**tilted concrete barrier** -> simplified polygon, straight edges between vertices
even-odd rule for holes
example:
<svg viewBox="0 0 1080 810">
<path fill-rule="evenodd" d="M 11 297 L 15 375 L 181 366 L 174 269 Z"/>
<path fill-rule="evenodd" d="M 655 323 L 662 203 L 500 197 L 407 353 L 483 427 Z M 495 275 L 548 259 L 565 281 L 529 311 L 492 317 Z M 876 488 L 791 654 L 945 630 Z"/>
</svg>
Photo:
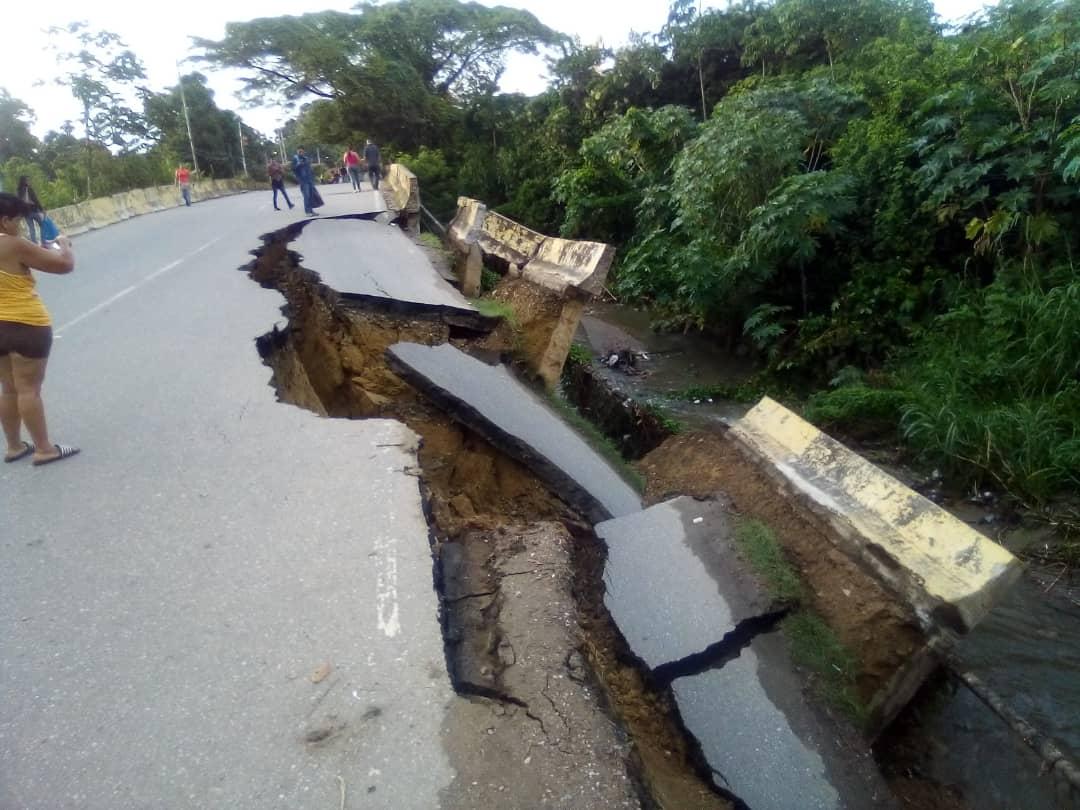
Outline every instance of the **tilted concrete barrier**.
<svg viewBox="0 0 1080 810">
<path fill-rule="evenodd" d="M 544 239 L 536 253 L 524 268 L 523 276 L 534 283 L 561 291 L 568 285 L 595 295 L 601 294 L 616 251 L 613 246 L 598 242 L 574 241 L 549 237 Z"/>
<path fill-rule="evenodd" d="M 603 243 L 562 239 L 543 235 L 495 212 L 489 212 L 482 202 L 461 196 L 458 200 L 458 210 L 448 229 L 448 239 L 456 250 L 464 256 L 468 255 L 473 244 L 478 245 L 485 259 L 495 258 L 496 262 L 521 273 L 531 282 L 564 295 L 571 288 L 592 295 L 601 293 L 615 255 L 615 247 Z"/>
<path fill-rule="evenodd" d="M 602 243 L 575 241 L 546 236 L 488 209 L 481 201 L 460 196 L 457 213 L 447 229 L 447 241 L 452 249 L 465 260 L 459 263 L 462 292 L 469 297 L 479 294 L 483 264 L 488 264 L 512 278 L 519 277 L 544 291 L 542 295 L 531 294 L 517 295 L 514 282 L 504 288 L 522 329 L 529 334 L 530 355 L 524 359 L 539 378 L 551 388 L 557 383 L 580 319 L 586 299 L 601 292 L 614 257 L 614 247 Z M 559 314 L 552 319 L 552 308 Z"/>
<path fill-rule="evenodd" d="M 912 608 L 928 633 L 944 630 L 965 633 L 977 625 L 1021 573 L 1020 562 L 1009 552 L 766 396 L 729 430 L 729 435 L 745 453 L 758 463 L 846 555 L 858 562 Z"/>
<path fill-rule="evenodd" d="M 72 236 L 103 227 L 136 216 L 175 207 L 183 203 L 178 187 L 171 185 L 159 186 L 133 190 L 49 210 L 49 214 L 62 233 Z M 238 178 L 221 180 L 206 180 L 193 184 L 192 195 L 193 202 L 261 188 L 263 184 Z"/>
<path fill-rule="evenodd" d="M 447 238 L 453 248 L 464 256 L 470 252 L 470 247 L 476 244 L 488 212 L 485 204 L 475 199 L 464 197 L 459 197 L 457 203 L 457 212 L 447 229 Z"/>
<path fill-rule="evenodd" d="M 388 192 L 388 201 L 392 209 L 404 215 L 408 229 L 414 232 L 418 232 L 420 211 L 420 197 L 418 177 L 403 164 L 393 163 L 387 167 L 384 183 Z"/>
<path fill-rule="evenodd" d="M 536 255 L 545 239 L 544 235 L 530 229 L 496 212 L 488 212 L 481 226 L 478 241 L 480 247 L 486 257 L 494 256 L 519 271 Z"/>
</svg>

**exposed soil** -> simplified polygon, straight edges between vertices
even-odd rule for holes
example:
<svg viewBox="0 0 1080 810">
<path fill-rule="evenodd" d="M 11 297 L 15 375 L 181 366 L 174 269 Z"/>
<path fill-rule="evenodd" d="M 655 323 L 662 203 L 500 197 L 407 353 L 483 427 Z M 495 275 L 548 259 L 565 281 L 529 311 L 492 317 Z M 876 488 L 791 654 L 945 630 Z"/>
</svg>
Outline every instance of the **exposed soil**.
<svg viewBox="0 0 1080 810">
<path fill-rule="evenodd" d="M 761 520 L 771 528 L 810 588 L 813 606 L 859 659 L 860 665 L 857 687 L 860 697 L 867 701 L 924 641 L 915 621 L 882 587 L 839 550 L 824 535 L 800 516 L 796 509 L 779 494 L 769 480 L 741 455 L 735 446 L 720 433 L 688 433 L 674 436 L 641 460 L 638 466 L 647 479 L 646 500 L 652 504 L 681 493 L 705 498 L 723 491 L 740 514 Z"/>
<path fill-rule="evenodd" d="M 515 311 L 526 313 L 524 337 L 505 327 L 483 337 L 455 337 L 453 328 L 437 318 L 389 314 L 344 301 L 301 266 L 286 245 L 300 231 L 294 227 L 271 236 L 248 269 L 253 279 L 284 294 L 289 326 L 257 339 L 280 400 L 335 418 L 399 418 L 420 436 L 417 473 L 427 505 L 437 560 L 451 545 L 463 566 L 455 576 L 466 611 L 446 605 L 448 663 L 459 691 L 472 697 L 452 709 L 447 734 L 477 734 L 470 744 L 485 751 L 455 763 L 458 775 L 446 798 L 451 806 L 728 808 L 730 804 L 716 794 L 666 699 L 650 691 L 624 651 L 626 647 L 603 607 L 603 547 L 585 523 L 526 468 L 432 406 L 388 369 L 385 348 L 404 339 L 429 345 L 449 341 L 463 348 L 507 353 L 545 344 L 559 310 L 531 286 L 504 281 L 502 296 L 512 296 Z"/>
</svg>

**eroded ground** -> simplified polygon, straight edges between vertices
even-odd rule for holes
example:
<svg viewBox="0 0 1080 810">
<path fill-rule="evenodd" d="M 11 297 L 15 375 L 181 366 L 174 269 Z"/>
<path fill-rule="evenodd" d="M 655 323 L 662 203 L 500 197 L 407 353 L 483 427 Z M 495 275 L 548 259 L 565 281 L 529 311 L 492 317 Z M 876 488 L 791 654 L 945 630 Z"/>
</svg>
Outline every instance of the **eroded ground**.
<svg viewBox="0 0 1080 810">
<path fill-rule="evenodd" d="M 584 520 L 558 500 L 530 471 L 425 401 L 386 366 L 385 350 L 396 342 L 442 343 L 499 353 L 522 349 L 522 339 L 505 326 L 488 334 L 426 311 L 397 312 L 342 299 L 320 283 L 317 275 L 300 267 L 286 245 L 298 232 L 294 227 L 271 237 L 247 269 L 254 281 L 283 293 L 288 326 L 258 338 L 258 345 L 281 401 L 332 417 L 353 418 L 388 417 L 403 421 L 420 436 L 417 471 L 430 513 L 433 549 L 443 595 L 448 664 L 459 693 L 469 698 L 454 706 L 444 734 L 459 775 L 445 796 L 446 806 L 730 808 L 731 804 L 711 788 L 705 767 L 687 742 L 668 698 L 649 689 L 603 608 L 603 547 Z M 542 330 L 543 311 L 531 319 Z"/>
</svg>

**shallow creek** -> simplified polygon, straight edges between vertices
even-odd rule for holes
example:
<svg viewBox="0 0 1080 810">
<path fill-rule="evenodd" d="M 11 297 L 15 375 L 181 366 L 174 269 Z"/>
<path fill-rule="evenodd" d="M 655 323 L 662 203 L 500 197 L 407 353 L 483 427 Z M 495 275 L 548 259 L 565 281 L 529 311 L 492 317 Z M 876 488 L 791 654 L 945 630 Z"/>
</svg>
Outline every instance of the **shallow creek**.
<svg viewBox="0 0 1080 810">
<path fill-rule="evenodd" d="M 1036 561 L 1044 536 L 1026 527 L 1003 526 L 992 505 L 976 504 L 961 495 L 942 500 L 943 507 L 1008 547 L 1034 558 L 1028 569 L 1009 595 L 974 632 L 962 641 L 956 653 L 959 666 L 979 676 L 1019 714 L 1050 738 L 1072 760 L 1080 759 L 1080 576 L 1057 565 L 1043 566 Z M 883 740 L 878 753 L 886 770 L 915 773 L 953 788 L 965 806 L 982 810 L 1070 807 L 1055 798 L 1054 782 L 1041 771 L 1041 761 L 999 717 L 957 679 L 942 676 L 928 684 Z M 673 393 L 694 386 L 740 383 L 754 371 L 750 360 L 732 356 L 708 338 L 697 334 L 656 334 L 649 329 L 649 313 L 608 304 L 588 307 L 576 338 L 600 358 L 625 350 L 646 354 L 629 373 L 617 368 L 603 372 L 625 394 L 659 404 L 691 430 L 717 429 L 746 412 L 747 404 L 704 398 L 692 401 L 675 397 Z M 911 484 L 919 479 L 912 472 L 886 465 L 890 472 Z"/>
</svg>

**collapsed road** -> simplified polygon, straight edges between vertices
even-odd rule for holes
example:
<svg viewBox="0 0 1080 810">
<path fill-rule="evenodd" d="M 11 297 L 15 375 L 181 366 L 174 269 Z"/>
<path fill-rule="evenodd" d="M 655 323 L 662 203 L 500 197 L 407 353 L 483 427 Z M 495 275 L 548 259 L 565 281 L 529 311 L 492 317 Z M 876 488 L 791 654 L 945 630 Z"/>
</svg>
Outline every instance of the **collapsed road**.
<svg viewBox="0 0 1080 810">
<path fill-rule="evenodd" d="M 140 248 L 142 219 L 108 232 L 129 242 L 117 269 L 77 292 L 58 323 L 69 376 L 50 391 L 66 398 L 53 420 L 85 425 L 86 411 L 111 414 L 83 446 L 101 458 L 66 468 L 59 492 L 46 491 L 39 472 L 2 471 L 14 494 L 14 536 L 4 538 L 15 564 L 4 574 L 0 805 L 13 807 L 262 806 L 467 807 L 890 807 L 894 804 L 858 736 L 820 707 L 808 704 L 777 627 L 791 607 L 763 590 L 724 546 L 733 514 L 727 502 L 684 499 L 641 510 L 639 496 L 532 393 L 495 365 L 520 347 L 520 334 L 476 310 L 436 276 L 417 247 L 380 215 L 381 199 L 327 194 L 336 213 L 367 218 L 295 223 L 272 231 L 238 275 L 244 244 L 213 233 L 233 223 L 244 230 L 267 208 L 248 196 L 204 205 L 208 240 L 152 270 Z M 696 607 L 722 619 L 681 637 L 662 617 L 691 615 Z M 665 571 L 652 548 L 685 534 L 684 558 Z M 90 266 L 102 267 L 105 241 L 85 236 Z M 86 392 L 89 374 L 113 382 Z M 92 339 L 63 342 L 92 326 Z M 746 598 L 726 605 L 728 587 Z"/>
<path fill-rule="evenodd" d="M 75 239 L 79 268 L 72 277 L 42 282 L 58 336 L 47 392 L 54 431 L 82 445 L 80 458 L 52 468 L 6 465 L 0 474 L 3 498 L 5 566 L 0 581 L 0 806 L 7 808 L 266 807 L 639 807 L 644 793 L 625 732 L 600 707 L 599 688 L 581 654 L 571 592 L 574 517 L 522 468 L 448 420 L 435 419 L 420 452 L 417 434 L 400 420 L 333 420 L 278 401 L 252 340 L 285 323 L 280 292 L 261 289 L 235 269 L 247 260 L 255 235 L 299 218 L 272 211 L 266 198 L 242 195 L 134 219 Z M 490 697 L 458 697 L 451 685 L 433 570 L 428 512 L 490 511 L 487 496 L 510 516 L 528 515 L 527 527 L 468 525 L 482 536 L 472 548 L 506 549 L 481 572 L 487 581 L 459 580 L 458 602 L 485 611 L 498 600 L 497 685 Z M 694 806 L 726 806 L 683 762 L 679 739 L 657 733 L 659 757 L 678 761 L 664 783 Z M 421 490 L 417 460 L 437 455 L 456 462 L 445 478 L 468 471 L 468 495 L 443 505 Z M 327 207 L 345 213 L 382 208 L 375 195 L 339 197 L 326 188 Z M 404 256 L 410 244 L 397 229 L 371 237 L 394 241 Z M 479 665 L 478 682 L 492 679 Z"/>
</svg>

